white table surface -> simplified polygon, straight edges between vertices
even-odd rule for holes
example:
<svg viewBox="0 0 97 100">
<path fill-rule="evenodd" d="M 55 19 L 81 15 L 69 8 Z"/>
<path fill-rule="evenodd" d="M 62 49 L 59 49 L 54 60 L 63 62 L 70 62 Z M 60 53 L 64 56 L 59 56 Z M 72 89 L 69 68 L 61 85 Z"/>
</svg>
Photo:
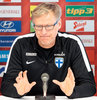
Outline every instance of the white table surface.
<svg viewBox="0 0 97 100">
<path fill-rule="evenodd" d="M 55 97 L 56 99 L 54 100 L 97 100 L 97 96 L 95 96 L 84 98 L 71 99 L 66 98 L 68 97 L 62 96 L 57 96 Z M 35 100 L 35 96 L 25 96 L 19 99 L 13 98 L 2 96 L 0 96 L 0 100 Z"/>
</svg>

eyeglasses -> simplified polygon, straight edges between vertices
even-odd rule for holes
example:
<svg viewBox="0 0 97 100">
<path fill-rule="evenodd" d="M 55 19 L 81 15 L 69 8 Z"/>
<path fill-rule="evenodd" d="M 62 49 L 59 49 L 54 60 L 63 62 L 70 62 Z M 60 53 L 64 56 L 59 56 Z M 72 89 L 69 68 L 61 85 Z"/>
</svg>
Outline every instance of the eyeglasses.
<svg viewBox="0 0 97 100">
<path fill-rule="evenodd" d="M 55 25 L 57 24 L 59 20 L 58 20 L 52 25 L 45 25 L 47 26 L 37 25 L 33 24 L 33 25 L 35 29 L 36 30 L 41 31 L 43 28 L 44 26 L 47 31 L 53 30 Z"/>
</svg>

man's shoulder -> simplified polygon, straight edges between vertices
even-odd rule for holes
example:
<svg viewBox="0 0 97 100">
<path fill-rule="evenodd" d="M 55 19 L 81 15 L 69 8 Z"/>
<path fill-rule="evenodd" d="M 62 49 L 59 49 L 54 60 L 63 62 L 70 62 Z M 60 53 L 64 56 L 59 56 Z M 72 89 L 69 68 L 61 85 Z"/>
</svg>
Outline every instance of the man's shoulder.
<svg viewBox="0 0 97 100">
<path fill-rule="evenodd" d="M 29 33 L 27 34 L 16 37 L 18 38 L 15 39 L 19 40 L 28 39 L 35 36 L 35 33 Z"/>
<path fill-rule="evenodd" d="M 35 37 L 35 33 L 30 33 L 28 34 L 22 35 L 17 37 L 14 41 L 11 47 L 12 47 L 17 44 L 19 44 L 25 46 L 26 46 L 30 43 L 32 43 L 29 41 L 32 41 L 33 44 L 33 41 L 31 40 L 35 40 L 31 38 L 34 38 Z"/>
<path fill-rule="evenodd" d="M 79 37 L 77 35 L 65 32 L 58 32 L 58 36 L 61 38 L 63 39 L 61 40 L 66 40 L 78 42 L 81 41 Z"/>
<path fill-rule="evenodd" d="M 24 42 L 28 41 L 32 38 L 34 38 L 35 34 L 36 33 L 30 33 L 28 34 L 22 35 L 17 37 L 14 41 L 14 43 L 19 42 L 17 41 Z"/>
</svg>

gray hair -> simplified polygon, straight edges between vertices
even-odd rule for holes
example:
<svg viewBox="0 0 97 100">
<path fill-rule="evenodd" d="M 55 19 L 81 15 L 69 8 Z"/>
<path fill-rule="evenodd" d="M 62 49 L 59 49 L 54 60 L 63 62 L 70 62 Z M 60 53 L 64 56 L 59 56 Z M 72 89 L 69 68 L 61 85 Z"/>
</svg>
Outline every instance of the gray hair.
<svg viewBox="0 0 97 100">
<path fill-rule="evenodd" d="M 59 20 L 60 19 L 62 14 L 61 9 L 61 8 L 58 4 L 54 3 L 43 3 L 39 4 L 32 12 L 32 21 L 33 19 L 33 18 L 38 17 L 39 17 L 44 14 L 48 14 L 50 11 L 53 12 L 57 20 Z"/>
</svg>

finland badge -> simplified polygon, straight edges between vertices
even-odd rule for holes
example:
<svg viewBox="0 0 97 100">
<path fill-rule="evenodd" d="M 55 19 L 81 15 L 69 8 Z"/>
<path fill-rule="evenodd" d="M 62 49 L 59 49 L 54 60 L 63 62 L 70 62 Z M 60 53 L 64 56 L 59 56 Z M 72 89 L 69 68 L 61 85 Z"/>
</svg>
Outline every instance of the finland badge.
<svg viewBox="0 0 97 100">
<path fill-rule="evenodd" d="M 64 63 L 64 58 L 62 57 L 55 57 L 55 65 L 59 68 L 61 68 Z"/>
</svg>

